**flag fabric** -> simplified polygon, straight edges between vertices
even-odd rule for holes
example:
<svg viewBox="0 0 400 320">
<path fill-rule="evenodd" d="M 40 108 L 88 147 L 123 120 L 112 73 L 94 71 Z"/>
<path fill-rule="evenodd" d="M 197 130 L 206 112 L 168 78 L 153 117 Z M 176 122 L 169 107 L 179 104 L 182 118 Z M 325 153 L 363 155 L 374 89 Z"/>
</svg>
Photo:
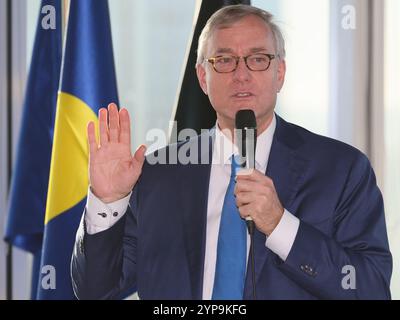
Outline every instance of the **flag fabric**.
<svg viewBox="0 0 400 320">
<path fill-rule="evenodd" d="M 201 5 L 194 30 L 186 65 L 184 76 L 179 91 L 179 97 L 175 107 L 173 116 L 177 124 L 177 132 L 187 128 L 195 129 L 199 134 L 201 129 L 207 129 L 213 127 L 216 121 L 216 114 L 208 98 L 202 90 L 198 82 L 195 68 L 197 56 L 197 47 L 200 34 L 206 23 L 212 14 L 224 6 L 238 4 L 250 4 L 250 0 L 202 0 Z"/>
<path fill-rule="evenodd" d="M 38 280 L 38 267 L 41 253 L 50 164 L 53 136 L 54 121 L 56 110 L 57 94 L 59 83 L 62 51 L 61 8 L 61 0 L 42 0 L 40 10 L 51 7 L 55 25 L 51 28 L 44 29 L 42 22 L 46 15 L 47 11 L 39 12 L 29 74 L 25 94 L 22 119 L 17 150 L 17 154 L 13 171 L 9 202 L 8 217 L 5 234 L 5 241 L 23 250 L 30 252 L 34 255 L 32 274 L 31 298 L 36 298 L 36 287 Z"/>
<path fill-rule="evenodd" d="M 38 299 L 74 299 L 71 282 L 70 269 L 71 256 L 77 228 L 84 209 L 88 187 L 88 146 L 86 136 L 86 126 L 89 121 L 97 121 L 98 110 L 112 102 L 118 103 L 116 80 L 112 44 L 109 12 L 107 0 L 71 0 L 70 4 L 63 60 L 61 81 L 57 104 L 57 108 L 47 201 L 41 268 L 48 271 L 41 274 L 38 287 Z"/>
</svg>

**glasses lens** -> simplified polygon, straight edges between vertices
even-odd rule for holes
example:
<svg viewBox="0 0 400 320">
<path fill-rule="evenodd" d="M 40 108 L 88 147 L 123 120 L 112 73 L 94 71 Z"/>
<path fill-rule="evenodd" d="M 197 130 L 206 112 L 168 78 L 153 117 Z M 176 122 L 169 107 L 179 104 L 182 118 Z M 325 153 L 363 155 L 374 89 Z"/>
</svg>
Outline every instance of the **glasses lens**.
<svg viewBox="0 0 400 320">
<path fill-rule="evenodd" d="M 248 56 L 247 60 L 247 64 L 250 69 L 254 71 L 261 71 L 266 70 L 269 66 L 270 62 L 270 58 L 267 55 L 263 54 L 256 54 Z"/>
<path fill-rule="evenodd" d="M 236 67 L 236 61 L 234 57 L 230 56 L 218 56 L 220 57 L 216 57 L 214 61 L 214 68 L 215 68 L 217 72 L 225 73 L 228 72 L 232 72 Z"/>
</svg>

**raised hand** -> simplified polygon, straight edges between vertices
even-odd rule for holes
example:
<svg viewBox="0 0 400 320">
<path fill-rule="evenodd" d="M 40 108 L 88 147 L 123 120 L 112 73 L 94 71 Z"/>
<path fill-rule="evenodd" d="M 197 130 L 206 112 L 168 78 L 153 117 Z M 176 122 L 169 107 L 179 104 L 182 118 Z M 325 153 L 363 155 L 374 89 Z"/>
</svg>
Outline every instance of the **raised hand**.
<svg viewBox="0 0 400 320">
<path fill-rule="evenodd" d="M 103 108 L 99 110 L 99 120 L 100 144 L 96 142 L 95 127 L 93 122 L 89 122 L 87 129 L 88 140 L 90 149 L 89 166 L 89 179 L 92 192 L 101 200 L 105 203 L 109 203 L 121 199 L 131 192 L 141 173 L 145 157 L 146 146 L 139 146 L 133 157 L 131 152 L 130 125 L 129 113 L 126 109 L 122 109 L 118 112 L 116 104 L 110 104 L 107 109 Z M 109 120 L 107 123 L 107 116 Z"/>
</svg>

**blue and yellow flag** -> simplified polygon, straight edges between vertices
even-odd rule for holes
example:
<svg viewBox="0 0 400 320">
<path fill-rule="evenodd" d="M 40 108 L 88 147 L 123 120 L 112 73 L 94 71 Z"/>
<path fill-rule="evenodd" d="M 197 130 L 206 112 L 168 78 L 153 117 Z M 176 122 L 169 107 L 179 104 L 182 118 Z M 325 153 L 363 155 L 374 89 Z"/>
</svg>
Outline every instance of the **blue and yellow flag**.
<svg viewBox="0 0 400 320">
<path fill-rule="evenodd" d="M 29 74 L 26 88 L 16 161 L 13 170 L 11 189 L 9 201 L 9 210 L 5 237 L 6 241 L 19 248 L 32 253 L 34 258 L 32 273 L 31 299 L 36 297 L 36 287 L 38 280 L 38 270 L 41 254 L 45 212 L 53 137 L 54 122 L 56 111 L 57 93 L 59 86 L 62 50 L 61 27 L 61 0 L 42 0 L 38 18 Z"/>
<path fill-rule="evenodd" d="M 38 299 L 73 299 L 70 272 L 70 263 L 76 231 L 84 209 L 88 187 L 88 146 L 86 136 L 86 126 L 89 121 L 97 121 L 98 110 L 112 102 L 118 103 L 108 4 L 106 0 L 71 0 L 70 4 L 66 38 L 62 68 L 61 84 L 58 96 L 57 109 L 51 164 L 45 222 L 45 232 L 41 265 L 42 272 L 38 287 Z"/>
</svg>

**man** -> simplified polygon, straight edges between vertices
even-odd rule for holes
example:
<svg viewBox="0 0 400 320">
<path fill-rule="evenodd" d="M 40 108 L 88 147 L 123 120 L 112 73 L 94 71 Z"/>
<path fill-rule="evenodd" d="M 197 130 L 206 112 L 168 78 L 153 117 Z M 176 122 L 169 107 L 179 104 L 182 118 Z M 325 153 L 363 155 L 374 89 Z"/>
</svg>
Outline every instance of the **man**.
<svg viewBox="0 0 400 320">
<path fill-rule="evenodd" d="M 217 114 L 217 126 L 208 133 L 159 151 L 167 155 L 203 141 L 213 140 L 212 149 L 199 151 L 199 160 L 206 152 L 211 154 L 212 164 L 152 164 L 145 160 L 143 145 L 132 156 L 130 149 L 130 122 L 128 112 L 111 104 L 107 110 L 100 110 L 100 145 L 96 142 L 94 124 L 88 124 L 88 137 L 90 148 L 90 186 L 87 206 L 78 233 L 72 261 L 73 287 L 78 298 L 117 298 L 132 286 L 137 286 L 139 297 L 145 299 L 305 299 L 388 299 L 392 260 L 388 247 L 382 198 L 368 159 L 357 150 L 340 142 L 313 134 L 304 129 L 286 122 L 274 114 L 277 95 L 283 85 L 286 71 L 284 42 L 281 33 L 268 12 L 249 6 L 239 5 L 222 8 L 210 18 L 199 40 L 197 71 L 200 86 L 208 96 Z M 256 153 L 256 170 L 238 173 L 235 180 L 235 156 L 237 152 L 233 134 L 235 114 L 241 109 L 252 109 L 256 115 L 258 134 Z M 253 291 L 251 263 L 249 258 L 250 238 L 243 227 L 243 218 L 252 217 L 256 227 L 252 244 L 254 251 L 254 274 L 256 297 Z M 228 209 L 231 198 L 236 203 Z"/>
</svg>

